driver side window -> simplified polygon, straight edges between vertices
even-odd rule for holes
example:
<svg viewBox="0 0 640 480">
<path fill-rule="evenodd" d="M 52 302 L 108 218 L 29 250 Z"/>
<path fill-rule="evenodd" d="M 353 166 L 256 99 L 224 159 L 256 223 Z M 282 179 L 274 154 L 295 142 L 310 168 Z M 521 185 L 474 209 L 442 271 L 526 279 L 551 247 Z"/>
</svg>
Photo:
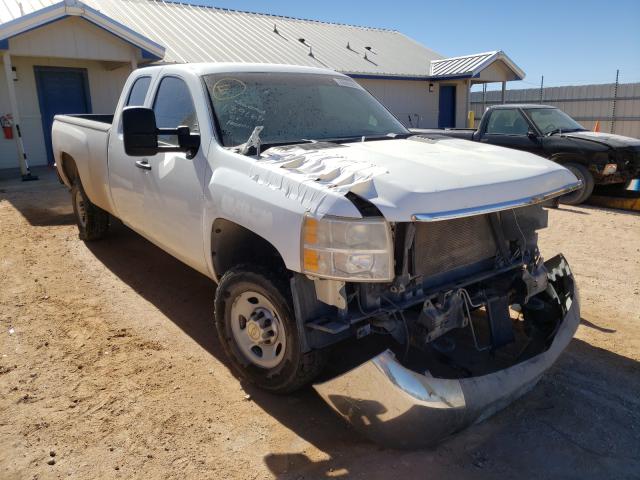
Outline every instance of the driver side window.
<svg viewBox="0 0 640 480">
<path fill-rule="evenodd" d="M 516 109 L 497 109 L 492 112 L 487 125 L 486 133 L 489 134 L 516 135 L 527 135 L 529 129 L 529 125 L 521 113 Z"/>
<path fill-rule="evenodd" d="M 195 108 L 191 95 L 187 86 L 183 80 L 179 78 L 169 76 L 162 79 L 157 91 L 156 97 L 154 101 L 153 108 L 156 118 L 156 123 L 158 128 L 176 128 L 180 126 L 188 126 L 193 134 L 199 131 L 199 128 Z M 176 135 L 160 135 L 158 140 L 165 144 L 177 146 L 178 140 Z"/>
</svg>

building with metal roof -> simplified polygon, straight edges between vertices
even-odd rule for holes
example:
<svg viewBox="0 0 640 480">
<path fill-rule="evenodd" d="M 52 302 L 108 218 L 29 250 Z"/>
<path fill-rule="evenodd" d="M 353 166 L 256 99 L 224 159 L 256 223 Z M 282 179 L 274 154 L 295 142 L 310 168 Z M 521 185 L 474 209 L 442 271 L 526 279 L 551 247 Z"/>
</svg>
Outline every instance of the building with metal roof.
<svg viewBox="0 0 640 480">
<path fill-rule="evenodd" d="M 221 62 L 270 63 L 325 67 L 350 75 L 376 96 L 405 124 L 416 127 L 464 126 L 468 109 L 469 89 L 474 82 L 505 81 L 524 78 L 524 74 L 502 51 L 448 59 L 399 32 L 392 30 L 303 19 L 157 0 L 0 0 L 0 47 L 5 73 L 0 79 L 0 116 L 12 115 L 14 124 L 19 124 L 25 146 L 24 150 L 35 164 L 53 160 L 49 151 L 51 121 L 54 113 L 86 112 L 107 113 L 113 111 L 121 88 L 131 69 L 150 63 Z M 16 139 L 0 139 L 0 168 L 14 164 Z"/>
</svg>

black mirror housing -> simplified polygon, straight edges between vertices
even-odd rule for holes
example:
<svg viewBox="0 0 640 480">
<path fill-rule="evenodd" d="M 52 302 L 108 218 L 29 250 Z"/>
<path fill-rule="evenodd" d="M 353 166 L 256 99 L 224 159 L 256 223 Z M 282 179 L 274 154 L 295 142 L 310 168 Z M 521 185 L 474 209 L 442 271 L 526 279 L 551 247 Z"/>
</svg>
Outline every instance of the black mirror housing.
<svg viewBox="0 0 640 480">
<path fill-rule="evenodd" d="M 150 156 L 155 155 L 158 151 L 158 134 L 156 124 L 155 114 L 152 109 L 143 107 L 124 107 L 122 114 L 123 137 L 125 153 L 130 156 Z"/>
<path fill-rule="evenodd" d="M 530 139 L 535 140 L 539 137 L 538 136 L 534 131 L 530 129 L 527 134 L 527 135 Z"/>
<path fill-rule="evenodd" d="M 196 133 L 191 133 L 188 126 L 180 126 L 174 129 L 157 129 L 155 113 L 152 109 L 143 107 L 125 107 L 122 112 L 122 121 L 124 148 L 127 155 L 135 157 L 146 156 L 152 156 L 160 152 L 186 152 L 188 159 L 194 158 L 200 146 L 200 135 Z M 178 146 L 158 145 L 158 135 L 176 135 L 178 139 Z"/>
</svg>

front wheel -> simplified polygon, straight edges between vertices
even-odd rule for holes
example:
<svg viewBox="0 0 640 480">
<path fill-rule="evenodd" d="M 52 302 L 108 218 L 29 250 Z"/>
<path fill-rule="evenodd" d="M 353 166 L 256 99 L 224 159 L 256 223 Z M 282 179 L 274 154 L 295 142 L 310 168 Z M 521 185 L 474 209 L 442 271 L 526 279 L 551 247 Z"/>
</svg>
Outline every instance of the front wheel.
<svg viewBox="0 0 640 480">
<path fill-rule="evenodd" d="M 578 179 L 582 181 L 582 188 L 566 195 L 560 197 L 560 202 L 569 205 L 579 205 L 588 199 L 591 195 L 594 189 L 595 183 L 593 176 L 586 166 L 576 163 L 568 163 L 563 165 L 572 172 Z"/>
<path fill-rule="evenodd" d="M 108 213 L 92 203 L 88 198 L 79 180 L 77 180 L 72 184 L 71 193 L 74 213 L 79 232 L 80 239 L 86 241 L 91 241 L 103 238 L 108 233 L 110 217 Z"/>
<path fill-rule="evenodd" d="M 317 350 L 303 353 L 301 340 L 291 306 L 289 288 L 281 278 L 265 270 L 248 267 L 240 267 L 229 270 L 222 278 L 216 290 L 215 305 L 216 326 L 221 343 L 234 369 L 244 378 L 261 388 L 276 393 L 288 393 L 300 388 L 308 383 L 319 374 L 324 364 L 324 353 Z"/>
</svg>

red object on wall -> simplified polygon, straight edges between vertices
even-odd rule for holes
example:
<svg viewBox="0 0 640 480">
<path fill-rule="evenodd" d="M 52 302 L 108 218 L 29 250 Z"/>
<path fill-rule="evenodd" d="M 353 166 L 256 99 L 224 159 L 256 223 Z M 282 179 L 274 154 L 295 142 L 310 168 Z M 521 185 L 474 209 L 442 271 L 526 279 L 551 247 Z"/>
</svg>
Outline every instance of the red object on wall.
<svg viewBox="0 0 640 480">
<path fill-rule="evenodd" d="M 5 139 L 12 139 L 13 137 L 12 122 L 12 118 L 11 114 L 5 114 L 7 115 L 0 116 L 0 124 L 2 127 Z"/>
</svg>

